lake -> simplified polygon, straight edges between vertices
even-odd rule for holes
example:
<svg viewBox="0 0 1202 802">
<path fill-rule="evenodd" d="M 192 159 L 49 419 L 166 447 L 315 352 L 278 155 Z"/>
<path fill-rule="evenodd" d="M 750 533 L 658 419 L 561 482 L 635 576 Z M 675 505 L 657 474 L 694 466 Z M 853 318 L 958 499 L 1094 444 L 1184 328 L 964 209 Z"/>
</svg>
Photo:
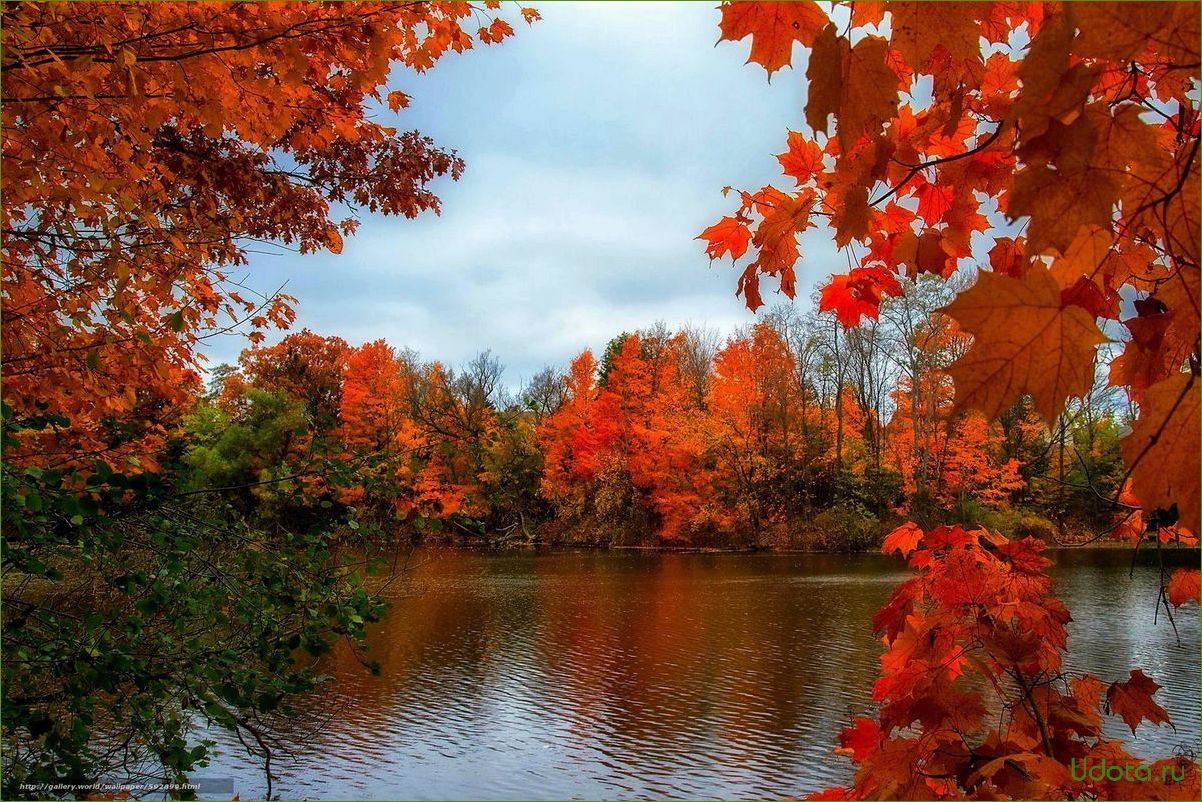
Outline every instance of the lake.
<svg viewBox="0 0 1202 802">
<path fill-rule="evenodd" d="M 370 634 L 371 656 L 382 664 L 382 676 L 370 676 L 347 651 L 336 651 L 324 664 L 334 681 L 294 705 L 300 713 L 274 755 L 275 792 L 286 798 L 336 799 L 756 798 L 797 796 L 850 779 L 851 763 L 831 752 L 838 729 L 869 699 L 881 646 L 870 633 L 870 617 L 907 572 L 901 561 L 877 555 L 632 553 L 616 552 L 489 553 L 422 548 L 408 556 L 411 568 L 387 589 L 393 607 Z M 1069 664 L 1113 681 L 1138 666 L 1164 686 L 1157 696 L 1177 727 L 1142 728 L 1136 740 L 1116 718 L 1109 729 L 1144 757 L 1167 755 L 1180 745 L 1197 752 L 1199 727 L 1199 615 L 1193 603 L 1177 613 L 1180 646 L 1163 614 L 1153 625 L 1158 573 L 1147 554 L 1129 579 L 1130 551 L 1097 549 L 1055 552 L 1057 592 L 1080 622 L 1070 625 Z M 243 798 L 261 797 L 265 787 L 261 765 L 224 740 L 217 760 L 194 777 L 231 778 Z"/>
</svg>

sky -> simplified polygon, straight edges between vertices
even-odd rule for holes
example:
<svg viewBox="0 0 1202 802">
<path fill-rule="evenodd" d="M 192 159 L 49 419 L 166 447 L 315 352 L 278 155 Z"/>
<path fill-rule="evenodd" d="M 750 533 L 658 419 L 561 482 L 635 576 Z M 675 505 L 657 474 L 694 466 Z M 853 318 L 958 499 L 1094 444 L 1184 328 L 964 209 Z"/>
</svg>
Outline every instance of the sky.
<svg viewBox="0 0 1202 802">
<path fill-rule="evenodd" d="M 673 327 L 686 323 L 708 325 L 727 333 L 756 319 L 734 294 L 737 272 L 727 261 L 710 264 L 697 234 L 737 204 L 720 193 L 723 185 L 754 189 L 771 182 L 789 187 L 773 154 L 783 151 L 787 130 L 803 126 L 804 49 L 769 82 L 759 65 L 745 64 L 750 42 L 717 43 L 719 11 L 711 3 L 536 3 L 544 19 L 530 27 L 514 19 L 517 35 L 501 44 L 449 55 L 425 75 L 397 72 L 390 88 L 407 92 L 411 106 L 395 115 L 383 108 L 376 117 L 403 130 L 416 129 L 463 156 L 468 166 L 460 181 L 440 180 L 435 187 L 444 204 L 442 213 L 415 220 L 366 215 L 340 255 L 253 252 L 245 280 L 261 292 L 285 286 L 299 300 L 296 330 L 304 327 L 357 344 L 379 338 L 455 367 L 488 348 L 506 365 L 506 383 L 515 388 L 547 364 L 562 367 L 586 346 L 598 353 L 614 335 L 663 321 Z M 804 304 L 813 286 L 839 265 L 829 232 L 820 228 L 803 235 L 798 297 Z M 246 341 L 228 337 L 209 348 L 210 364 L 234 360 Z M 766 305 L 785 299 L 764 283 Z"/>
</svg>

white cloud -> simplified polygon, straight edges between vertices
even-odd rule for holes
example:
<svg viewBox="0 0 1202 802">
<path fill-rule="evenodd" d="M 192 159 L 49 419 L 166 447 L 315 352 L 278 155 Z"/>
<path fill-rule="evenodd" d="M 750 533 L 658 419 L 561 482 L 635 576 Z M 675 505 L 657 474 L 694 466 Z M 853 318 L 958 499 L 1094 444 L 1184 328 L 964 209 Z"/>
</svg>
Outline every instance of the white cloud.
<svg viewBox="0 0 1202 802">
<path fill-rule="evenodd" d="M 445 213 L 412 221 L 369 216 L 339 256 L 252 255 L 249 274 L 255 287 L 273 288 L 284 280 L 300 301 L 298 324 L 357 343 L 382 336 L 394 345 L 417 348 L 426 357 L 456 364 L 489 347 L 509 366 L 508 381 L 514 385 L 546 363 L 563 365 L 584 347 L 601 348 L 612 335 L 663 320 L 673 326 L 693 321 L 729 331 L 754 319 L 733 294 L 737 273 L 726 263 L 710 267 L 696 233 L 733 207 L 719 192 L 724 184 L 755 187 L 781 178 L 773 154 L 782 149 L 787 128 L 800 126 L 799 74 L 783 71 L 769 85 L 759 67 L 744 65 L 747 43 L 715 45 L 718 14 L 712 7 L 695 4 L 582 4 L 552 4 L 541 10 L 545 19 L 498 48 L 484 48 L 444 63 L 425 77 L 398 75 L 396 82 L 413 95 L 413 110 L 403 113 L 398 125 L 417 128 L 464 155 L 469 168 L 460 182 L 439 185 Z M 799 293 L 837 266 L 827 234 L 804 237 Z M 227 339 L 211 350 L 214 361 L 233 359 L 237 346 Z"/>
</svg>

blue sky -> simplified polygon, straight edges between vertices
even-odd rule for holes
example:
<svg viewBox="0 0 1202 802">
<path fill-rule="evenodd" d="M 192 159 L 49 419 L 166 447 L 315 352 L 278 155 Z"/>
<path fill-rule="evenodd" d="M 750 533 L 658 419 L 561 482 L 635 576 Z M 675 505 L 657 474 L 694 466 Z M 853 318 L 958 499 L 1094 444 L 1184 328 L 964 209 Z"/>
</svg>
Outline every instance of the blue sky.
<svg viewBox="0 0 1202 802">
<path fill-rule="evenodd" d="M 380 337 L 451 365 L 461 364 L 486 347 L 507 365 L 507 383 L 516 386 L 546 364 L 563 365 L 584 347 L 601 348 L 612 335 L 656 322 L 708 324 L 726 332 L 755 319 L 734 295 L 736 272 L 727 261 L 710 266 L 697 233 L 735 205 L 720 194 L 724 185 L 755 188 L 772 181 L 788 186 L 773 155 L 783 150 L 787 129 L 802 126 L 804 64 L 777 72 L 770 85 L 758 65 L 745 65 L 749 43 L 717 42 L 719 13 L 711 3 L 537 3 L 544 20 L 530 27 L 515 21 L 516 38 L 447 58 L 426 75 L 397 74 L 393 85 L 410 95 L 411 107 L 395 116 L 383 109 L 378 116 L 403 130 L 418 129 L 464 157 L 468 168 L 459 182 L 439 182 L 444 214 L 411 220 L 368 216 L 340 254 L 252 253 L 246 279 L 260 291 L 286 285 L 299 300 L 297 325 L 359 343 Z M 799 298 L 839 264 L 828 231 L 808 231 L 802 241 Z M 212 362 L 231 361 L 244 342 L 230 337 L 208 349 Z M 768 305 L 778 299 L 764 288 Z"/>
</svg>

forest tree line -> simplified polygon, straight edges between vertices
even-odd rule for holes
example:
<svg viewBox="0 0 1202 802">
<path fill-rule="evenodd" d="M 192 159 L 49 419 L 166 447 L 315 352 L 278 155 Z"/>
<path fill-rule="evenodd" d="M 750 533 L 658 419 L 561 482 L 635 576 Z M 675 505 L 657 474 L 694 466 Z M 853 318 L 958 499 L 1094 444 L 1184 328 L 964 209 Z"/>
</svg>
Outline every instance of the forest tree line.
<svg viewBox="0 0 1202 802">
<path fill-rule="evenodd" d="M 355 526 L 373 526 L 401 538 L 435 537 L 464 543 L 537 542 L 845 550 L 872 548 L 902 519 L 981 525 L 1056 542 L 1078 542 L 1114 524 L 1113 496 L 1124 473 L 1117 441 L 1127 413 L 1123 397 L 1103 383 L 1048 426 L 1025 399 L 992 424 L 979 414 L 952 415 L 953 385 L 945 370 L 970 341 L 939 309 L 952 293 L 942 282 L 918 281 L 883 305 L 879 319 L 848 330 L 831 313 L 780 306 L 728 338 L 699 325 L 672 330 L 663 324 L 615 336 L 599 357 L 585 349 L 565 369 L 545 368 L 513 392 L 505 385 L 502 362 L 486 350 L 462 368 L 451 368 L 379 339 L 354 348 L 340 338 L 303 331 L 243 352 L 237 366 L 218 365 L 182 422 L 176 449 L 187 488 L 234 488 L 226 496 L 246 515 L 291 523 L 348 510 Z"/>
</svg>

